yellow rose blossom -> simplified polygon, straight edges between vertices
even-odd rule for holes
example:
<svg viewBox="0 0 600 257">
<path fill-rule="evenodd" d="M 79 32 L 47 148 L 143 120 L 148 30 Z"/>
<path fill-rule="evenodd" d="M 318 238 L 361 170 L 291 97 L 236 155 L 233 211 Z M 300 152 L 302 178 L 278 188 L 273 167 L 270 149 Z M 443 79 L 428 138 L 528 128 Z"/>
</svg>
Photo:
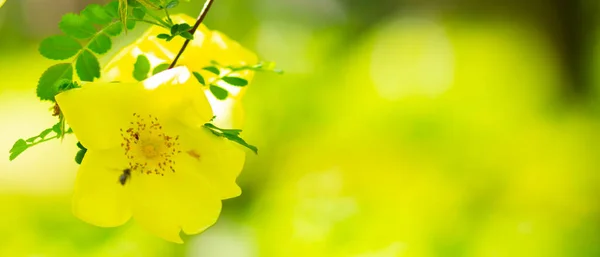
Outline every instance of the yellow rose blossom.
<svg viewBox="0 0 600 257">
<path fill-rule="evenodd" d="M 81 87 L 63 92 L 56 96 L 56 100 L 79 141 L 88 149 L 76 177 L 73 201 L 73 213 L 79 218 L 93 225 L 104 227 L 120 226 L 133 217 L 141 226 L 160 237 L 173 242 L 181 243 L 180 230 L 189 235 L 199 233 L 215 223 L 221 210 L 221 200 L 238 196 L 241 192 L 235 181 L 243 166 L 245 153 L 237 144 L 213 134 L 202 126 L 213 117 L 213 113 L 199 83 L 195 80 L 187 67 L 178 67 L 161 72 L 139 83 L 118 83 L 98 82 L 85 84 Z"/>
<path fill-rule="evenodd" d="M 216 75 L 201 69 L 207 66 L 212 66 L 211 61 L 215 61 L 224 66 L 239 66 L 256 64 L 258 60 L 257 55 L 248 50 L 218 31 L 210 30 L 202 23 L 194 34 L 194 40 L 192 40 L 179 60 L 178 65 L 186 66 L 192 71 L 200 72 L 207 82 L 216 79 Z M 157 38 L 158 34 L 165 33 L 169 34 L 168 30 L 158 26 L 152 26 L 136 41 L 119 52 L 106 66 L 103 70 L 102 81 L 110 82 L 114 81 L 125 82 L 134 82 L 133 72 L 134 64 L 138 56 L 143 54 L 149 59 L 152 68 L 164 63 L 171 63 L 185 41 L 182 37 L 176 37 L 168 42 L 162 39 Z M 223 83 L 218 84 L 228 90 L 230 94 L 226 100 L 218 100 L 213 96 L 208 87 L 202 87 L 210 102 L 217 117 L 215 123 L 221 127 L 242 128 L 243 124 L 243 109 L 240 101 L 247 87 L 236 87 Z M 170 16 L 175 24 L 186 23 L 191 25 L 195 24 L 195 19 L 184 14 Z M 255 75 L 253 71 L 246 70 L 230 74 L 246 79 L 249 83 Z"/>
</svg>

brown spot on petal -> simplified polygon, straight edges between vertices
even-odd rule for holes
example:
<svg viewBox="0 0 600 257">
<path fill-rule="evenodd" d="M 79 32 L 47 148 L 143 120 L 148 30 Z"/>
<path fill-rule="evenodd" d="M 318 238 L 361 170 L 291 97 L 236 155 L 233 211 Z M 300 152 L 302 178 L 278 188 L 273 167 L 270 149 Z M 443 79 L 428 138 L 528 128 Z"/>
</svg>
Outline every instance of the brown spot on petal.
<svg viewBox="0 0 600 257">
<path fill-rule="evenodd" d="M 187 154 L 194 158 L 198 160 L 200 160 L 200 154 L 198 153 L 194 150 L 190 150 L 186 152 L 188 153 Z"/>
</svg>

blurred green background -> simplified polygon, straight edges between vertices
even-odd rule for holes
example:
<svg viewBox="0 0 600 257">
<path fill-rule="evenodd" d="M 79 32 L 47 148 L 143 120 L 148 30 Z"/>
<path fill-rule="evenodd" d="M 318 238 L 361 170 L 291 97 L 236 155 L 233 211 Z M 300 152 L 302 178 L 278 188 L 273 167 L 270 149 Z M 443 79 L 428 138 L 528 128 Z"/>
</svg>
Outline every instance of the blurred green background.
<svg viewBox="0 0 600 257">
<path fill-rule="evenodd" d="M 260 156 L 248 155 L 246 166 L 238 181 L 244 191 L 240 197 L 226 201 L 219 222 L 202 235 L 184 238 L 186 245 L 172 245 L 145 232 L 133 222 L 115 229 L 96 228 L 76 219 L 70 212 L 70 196 L 76 171 L 74 138 L 50 142 L 29 150 L 14 161 L 8 162 L 8 151 L 17 138 L 32 136 L 55 123 L 47 111 L 51 106 L 36 100 L 35 87 L 40 74 L 53 63 L 37 54 L 37 45 L 43 37 L 58 33 L 57 24 L 63 13 L 80 11 L 88 3 L 104 1 L 48 0 L 9 0 L 0 11 L 0 144 L 7 152 L 0 162 L 0 256 L 192 256 L 209 257 L 308 256 L 312 257 L 481 256 L 600 256 L 600 110 L 599 106 L 600 72 L 600 3 L 596 0 L 504 0 L 482 1 L 458 0 L 433 1 L 411 0 L 272 0 L 216 1 L 205 22 L 209 28 L 222 31 L 286 71 L 285 76 L 259 73 L 244 98 L 247 125 L 244 138 L 260 147 Z M 178 6 L 177 11 L 195 16 L 204 2 L 196 0 Z M 120 45 L 131 43 L 136 32 L 120 38 Z"/>
</svg>

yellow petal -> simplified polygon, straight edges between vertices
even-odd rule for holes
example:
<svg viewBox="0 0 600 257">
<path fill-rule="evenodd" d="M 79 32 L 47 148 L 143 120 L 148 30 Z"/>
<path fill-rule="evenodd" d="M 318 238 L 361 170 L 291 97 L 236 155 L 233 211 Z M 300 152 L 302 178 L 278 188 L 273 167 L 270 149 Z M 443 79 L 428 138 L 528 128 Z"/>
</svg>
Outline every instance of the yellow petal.
<svg viewBox="0 0 600 257">
<path fill-rule="evenodd" d="M 192 71 L 200 72 L 208 81 L 216 78 L 214 74 L 202 70 L 203 67 L 212 66 L 211 61 L 216 61 L 223 65 L 230 65 L 237 66 L 258 63 L 258 58 L 255 54 L 220 32 L 210 30 L 201 23 L 194 35 L 194 39 L 179 60 L 178 65 L 187 66 Z M 107 81 L 134 82 L 133 73 L 133 65 L 140 54 L 146 55 L 150 61 L 152 68 L 164 63 L 171 63 L 185 40 L 179 36 L 169 42 L 155 37 L 161 33 L 171 33 L 161 27 L 153 26 L 138 40 L 126 47 L 113 58 L 104 68 L 102 80 Z M 243 110 L 239 101 L 248 87 L 236 87 L 221 83 L 230 93 L 232 103 L 222 103 L 215 99 L 208 87 L 202 87 L 206 95 L 210 100 L 217 115 L 215 123 L 224 126 L 240 128 L 243 126 Z M 184 14 L 172 15 L 173 22 L 193 24 L 195 19 Z M 231 75 L 243 78 L 250 83 L 255 73 L 251 71 L 243 71 Z"/>
<path fill-rule="evenodd" d="M 216 117 L 213 123 L 219 127 L 226 128 L 234 128 L 241 129 L 244 127 L 245 117 L 244 119 L 245 113 L 241 101 L 230 98 L 223 100 L 216 99 L 216 97 L 210 92 L 206 95 L 210 103 Z"/>
<path fill-rule="evenodd" d="M 201 128 L 197 129 L 181 129 L 180 134 L 182 154 L 187 154 L 190 158 L 184 159 L 186 166 L 192 167 L 193 171 L 208 179 L 210 185 L 214 185 L 220 199 L 226 199 L 236 197 L 241 194 L 241 190 L 236 183 L 237 178 L 243 168 L 245 157 L 245 152 L 240 146 L 224 138 L 215 136 L 207 128 Z"/>
<path fill-rule="evenodd" d="M 119 182 L 123 169 L 127 167 L 127 162 L 120 148 L 101 151 L 88 150 L 78 171 L 75 183 L 72 208 L 74 215 L 85 222 L 102 227 L 112 227 L 119 226 L 128 221 L 131 216 L 131 212 L 130 201 L 127 187 L 122 186 Z"/>
<path fill-rule="evenodd" d="M 61 93 L 55 97 L 68 123 L 73 129 L 77 137 L 86 148 L 99 150 L 111 148 L 120 145 L 121 141 L 120 129 L 125 127 L 131 122 L 133 113 L 144 113 L 151 114 L 162 120 L 177 119 L 189 125 L 198 126 L 212 118 L 212 111 L 207 99 L 199 88 L 199 83 L 192 78 L 189 71 L 184 67 L 177 68 L 162 72 L 148 79 L 142 83 L 92 83 L 86 84 L 81 88 L 74 89 Z"/>
<path fill-rule="evenodd" d="M 182 122 L 187 126 L 196 127 L 201 126 L 213 118 L 213 112 L 210 104 L 200 88 L 200 84 L 193 76 L 187 67 L 181 66 L 157 74 L 142 82 L 144 87 L 148 90 L 148 95 L 145 101 L 149 102 L 154 110 L 152 113 L 159 117 L 173 117 Z M 168 120 L 163 121 L 168 122 Z"/>
<path fill-rule="evenodd" d="M 0 6 L 1 8 L 4 4 L 6 0 L 0 0 Z"/>
<path fill-rule="evenodd" d="M 100 150 L 114 148 L 120 144 L 121 138 L 119 129 L 123 127 L 129 123 L 132 113 L 141 108 L 138 104 L 143 103 L 142 94 L 144 90 L 140 85 L 130 83 L 126 84 L 120 83 L 89 83 L 80 88 L 70 90 L 57 95 L 55 98 L 68 124 L 74 131 L 78 139 L 86 148 Z"/>
<path fill-rule="evenodd" d="M 257 55 L 253 53 L 225 35 L 217 31 L 211 31 L 202 23 L 194 34 L 194 38 L 178 61 L 178 65 L 183 66 L 187 66 L 190 70 L 201 72 L 208 79 L 211 73 L 203 73 L 202 68 L 208 66 L 212 66 L 211 61 L 216 61 L 225 66 L 229 65 L 238 66 L 252 64 L 256 64 L 258 61 Z M 103 81 L 134 82 L 133 73 L 133 66 L 138 56 L 142 54 L 146 55 L 149 59 L 153 68 L 163 63 L 171 63 L 183 44 L 185 39 L 177 37 L 168 42 L 155 36 L 161 33 L 171 33 L 165 29 L 157 26 L 152 26 L 135 42 L 121 50 L 105 67 L 103 71 Z M 184 23 L 193 24 L 195 19 L 185 14 L 171 15 L 171 17 L 175 23 Z M 245 71 L 237 75 L 251 82 L 254 72 L 250 71 Z M 240 94 L 244 92 L 247 87 L 238 87 L 231 90 L 232 96 L 235 98 Z"/>
<path fill-rule="evenodd" d="M 221 201 L 216 195 L 212 186 L 203 178 L 186 167 L 185 162 L 178 160 L 174 173 L 166 173 L 162 176 L 150 174 L 133 173 L 130 182 L 133 200 L 133 217 L 143 227 L 152 233 L 166 240 L 177 243 L 183 243 L 178 233 L 182 230 L 187 234 L 197 234 L 212 226 L 218 219 L 221 209 Z"/>
</svg>

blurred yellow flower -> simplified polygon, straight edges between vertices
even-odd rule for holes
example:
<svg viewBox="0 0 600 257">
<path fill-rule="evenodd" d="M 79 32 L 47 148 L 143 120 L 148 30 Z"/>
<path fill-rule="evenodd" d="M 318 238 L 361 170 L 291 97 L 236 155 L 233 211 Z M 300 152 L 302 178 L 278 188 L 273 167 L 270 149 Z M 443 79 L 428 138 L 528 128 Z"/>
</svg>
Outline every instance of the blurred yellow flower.
<svg viewBox="0 0 600 257">
<path fill-rule="evenodd" d="M 69 90 L 56 96 L 56 100 L 78 139 L 88 150 L 79 169 L 75 184 L 73 203 L 73 212 L 79 218 L 96 226 L 111 227 L 122 225 L 132 217 L 143 227 L 160 237 L 172 242 L 183 243 L 178 233 L 194 234 L 199 233 L 215 223 L 220 213 L 221 200 L 238 196 L 241 192 L 235 181 L 242 168 L 245 157 L 244 151 L 230 141 L 216 136 L 202 126 L 214 116 L 210 105 L 202 91 L 200 85 L 193 77 L 187 67 L 177 67 L 157 74 L 139 83 L 114 83 L 100 82 L 85 84 L 80 88 Z"/>
<path fill-rule="evenodd" d="M 208 81 L 214 80 L 216 75 L 201 68 L 213 65 L 212 60 L 223 66 L 239 66 L 256 64 L 259 60 L 255 54 L 220 32 L 208 29 L 205 25 L 201 24 L 194 34 L 194 40 L 192 40 L 179 60 L 178 65 L 186 66 L 192 71 L 199 72 Z M 159 26 L 152 26 L 137 40 L 124 48 L 109 61 L 103 70 L 101 80 L 108 82 L 116 81 L 123 82 L 135 82 L 133 75 L 133 68 L 138 56 L 143 54 L 149 59 L 152 69 L 161 64 L 170 64 L 179 51 L 185 40 L 181 37 L 176 37 L 168 42 L 162 39 L 157 38 L 158 34 L 171 32 Z M 224 84 L 218 84 L 229 91 L 229 98 L 223 101 L 216 99 L 207 87 L 203 89 L 217 117 L 215 123 L 221 127 L 242 128 L 243 124 L 243 109 L 240 101 L 247 87 L 236 87 Z M 171 15 L 173 23 L 186 23 L 191 25 L 195 24 L 195 19 L 185 14 Z M 245 70 L 229 74 L 246 79 L 250 83 L 254 75 L 254 71 Z"/>
<path fill-rule="evenodd" d="M 0 6 L 1 8 L 4 4 L 6 0 L 0 0 Z"/>
</svg>

